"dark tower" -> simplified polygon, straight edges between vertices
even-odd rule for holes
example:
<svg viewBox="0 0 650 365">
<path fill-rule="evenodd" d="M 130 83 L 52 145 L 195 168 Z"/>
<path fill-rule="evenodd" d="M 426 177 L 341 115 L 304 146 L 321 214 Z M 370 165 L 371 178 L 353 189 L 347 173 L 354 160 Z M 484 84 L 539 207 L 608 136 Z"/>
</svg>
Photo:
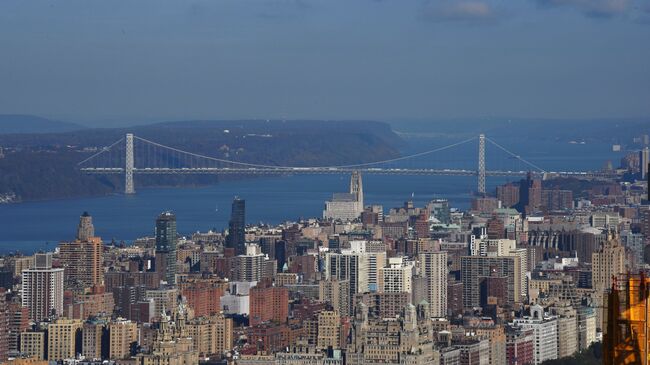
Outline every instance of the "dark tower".
<svg viewBox="0 0 650 365">
<path fill-rule="evenodd" d="M 231 218 L 229 222 L 229 230 L 226 242 L 226 247 L 234 249 L 237 255 L 243 255 L 246 253 L 245 238 L 245 200 L 235 197 L 232 204 Z"/>
<path fill-rule="evenodd" d="M 519 212 L 524 213 L 526 216 L 537 211 L 541 205 L 541 195 L 542 187 L 541 180 L 533 178 L 533 175 L 529 172 L 526 178 L 520 181 L 519 196 L 519 201 L 516 207 Z"/>
<path fill-rule="evenodd" d="M 155 234 L 156 240 L 156 269 L 169 284 L 174 284 L 175 282 L 176 267 L 177 235 L 176 218 L 174 214 L 170 212 L 161 213 L 156 220 Z"/>
</svg>

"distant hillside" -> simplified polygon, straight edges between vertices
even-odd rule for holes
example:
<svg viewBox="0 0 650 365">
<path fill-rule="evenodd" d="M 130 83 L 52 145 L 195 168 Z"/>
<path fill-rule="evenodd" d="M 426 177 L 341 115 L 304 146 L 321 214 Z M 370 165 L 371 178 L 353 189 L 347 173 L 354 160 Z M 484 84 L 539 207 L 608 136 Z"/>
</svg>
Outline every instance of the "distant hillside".
<svg viewBox="0 0 650 365">
<path fill-rule="evenodd" d="M 84 176 L 76 169 L 76 164 L 91 155 L 92 151 L 111 144 L 128 133 L 179 149 L 208 156 L 243 162 L 285 166 L 324 166 L 375 161 L 397 157 L 399 153 L 397 147 L 403 142 L 385 123 L 362 121 L 177 121 L 130 128 L 102 129 L 86 129 L 62 133 L 10 134 L 0 134 L 0 146 L 4 147 L 5 157 L 0 160 L 0 196 L 15 194 L 19 201 L 106 194 L 123 191 L 122 176 Z M 180 186 L 214 184 L 221 177 L 209 176 L 137 176 L 136 181 L 139 187 L 154 186 Z"/>
<path fill-rule="evenodd" d="M 456 119 L 440 119 L 409 121 L 396 121 L 391 123 L 392 127 L 401 135 L 411 138 L 450 138 L 455 139 L 482 133 L 501 139 L 533 140 L 538 141 L 543 140 L 578 141 L 612 143 L 626 143 L 643 134 L 650 134 L 650 118 L 624 119 L 546 119 L 524 118 L 460 118 Z"/>
<path fill-rule="evenodd" d="M 73 123 L 57 121 L 52 120 L 36 116 L 26 115 L 22 115 L 0 114 L 0 134 L 27 133 L 55 133 L 66 132 L 83 129 L 84 127 Z"/>
</svg>

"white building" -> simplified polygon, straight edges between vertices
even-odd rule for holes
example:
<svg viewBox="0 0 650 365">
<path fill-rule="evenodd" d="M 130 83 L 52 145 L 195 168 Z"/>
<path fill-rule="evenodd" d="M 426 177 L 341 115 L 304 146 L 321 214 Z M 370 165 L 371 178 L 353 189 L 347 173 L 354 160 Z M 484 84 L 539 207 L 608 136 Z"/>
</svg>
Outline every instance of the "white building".
<svg viewBox="0 0 650 365">
<path fill-rule="evenodd" d="M 470 247 L 470 254 L 474 256 L 509 256 L 511 251 L 516 250 L 516 241 L 508 239 L 489 239 L 486 237 L 478 238 L 472 237 Z"/>
<path fill-rule="evenodd" d="M 558 324 L 557 317 L 553 316 L 549 316 L 544 313 L 544 308 L 538 305 L 531 306 L 531 316 L 527 316 L 522 318 L 515 318 L 513 323 L 524 329 L 533 329 L 534 333 L 534 364 L 538 365 L 547 360 L 558 359 Z"/>
<path fill-rule="evenodd" d="M 229 292 L 220 297 L 220 304 L 221 308 L 225 314 L 237 314 L 246 315 L 250 314 L 250 298 L 249 293 L 251 288 L 257 285 L 256 281 L 250 282 L 229 282 Z"/>
<path fill-rule="evenodd" d="M 410 261 L 406 261 L 400 257 L 388 258 L 388 266 L 379 269 L 379 291 L 386 293 L 395 293 L 406 292 L 410 294 L 412 293 L 412 279 L 414 272 L 414 262 Z"/>
<path fill-rule="evenodd" d="M 22 306 L 27 307 L 29 311 L 29 318 L 34 321 L 39 321 L 63 315 L 64 281 L 64 268 L 52 268 L 52 253 L 45 254 L 35 254 L 34 267 L 22 271 L 22 285 L 21 290 Z"/>
<path fill-rule="evenodd" d="M 325 209 L 323 212 L 323 218 L 326 219 L 346 221 L 351 221 L 359 218 L 364 209 L 362 180 L 360 173 L 355 171 L 351 176 L 349 193 L 337 193 L 333 194 L 332 200 L 325 202 Z"/>
<path fill-rule="evenodd" d="M 594 213 L 590 218 L 590 223 L 592 227 L 597 228 L 617 228 L 620 223 L 620 217 L 618 213 L 612 212 L 600 212 L 598 213 Z"/>
<path fill-rule="evenodd" d="M 350 293 L 351 297 L 358 293 L 373 292 L 379 290 L 379 269 L 384 267 L 386 262 L 386 251 L 381 251 L 368 249 L 368 241 L 350 241 L 351 248 L 342 250 L 338 253 L 331 252 L 326 254 L 326 276 L 327 280 L 350 280 Z"/>
</svg>

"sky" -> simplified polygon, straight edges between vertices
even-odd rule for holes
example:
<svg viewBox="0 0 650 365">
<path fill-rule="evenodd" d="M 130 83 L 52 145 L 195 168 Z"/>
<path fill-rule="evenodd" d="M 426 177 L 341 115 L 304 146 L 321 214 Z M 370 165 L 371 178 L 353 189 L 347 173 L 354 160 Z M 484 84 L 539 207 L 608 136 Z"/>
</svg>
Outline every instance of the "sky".
<svg viewBox="0 0 650 365">
<path fill-rule="evenodd" d="M 274 118 L 295 119 L 416 119 L 500 116 L 536 118 L 637 118 L 650 116 L 650 0 L 214 0 L 1 0 L 0 5 L 0 114 L 29 114 L 96 125 L 153 120 Z"/>
</svg>

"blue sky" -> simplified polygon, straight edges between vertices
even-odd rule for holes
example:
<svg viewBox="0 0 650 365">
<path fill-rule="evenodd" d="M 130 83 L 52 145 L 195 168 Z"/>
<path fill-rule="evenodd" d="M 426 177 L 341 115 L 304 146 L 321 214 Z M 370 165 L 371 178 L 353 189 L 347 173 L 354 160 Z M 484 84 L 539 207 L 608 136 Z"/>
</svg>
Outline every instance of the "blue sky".
<svg viewBox="0 0 650 365">
<path fill-rule="evenodd" d="M 650 117 L 650 0 L 290 0 L 105 0 L 1 0 L 0 11 L 0 113 L 23 113 L 90 123 L 202 118 L 373 119 L 382 120 L 496 116 L 558 118 Z"/>
</svg>

